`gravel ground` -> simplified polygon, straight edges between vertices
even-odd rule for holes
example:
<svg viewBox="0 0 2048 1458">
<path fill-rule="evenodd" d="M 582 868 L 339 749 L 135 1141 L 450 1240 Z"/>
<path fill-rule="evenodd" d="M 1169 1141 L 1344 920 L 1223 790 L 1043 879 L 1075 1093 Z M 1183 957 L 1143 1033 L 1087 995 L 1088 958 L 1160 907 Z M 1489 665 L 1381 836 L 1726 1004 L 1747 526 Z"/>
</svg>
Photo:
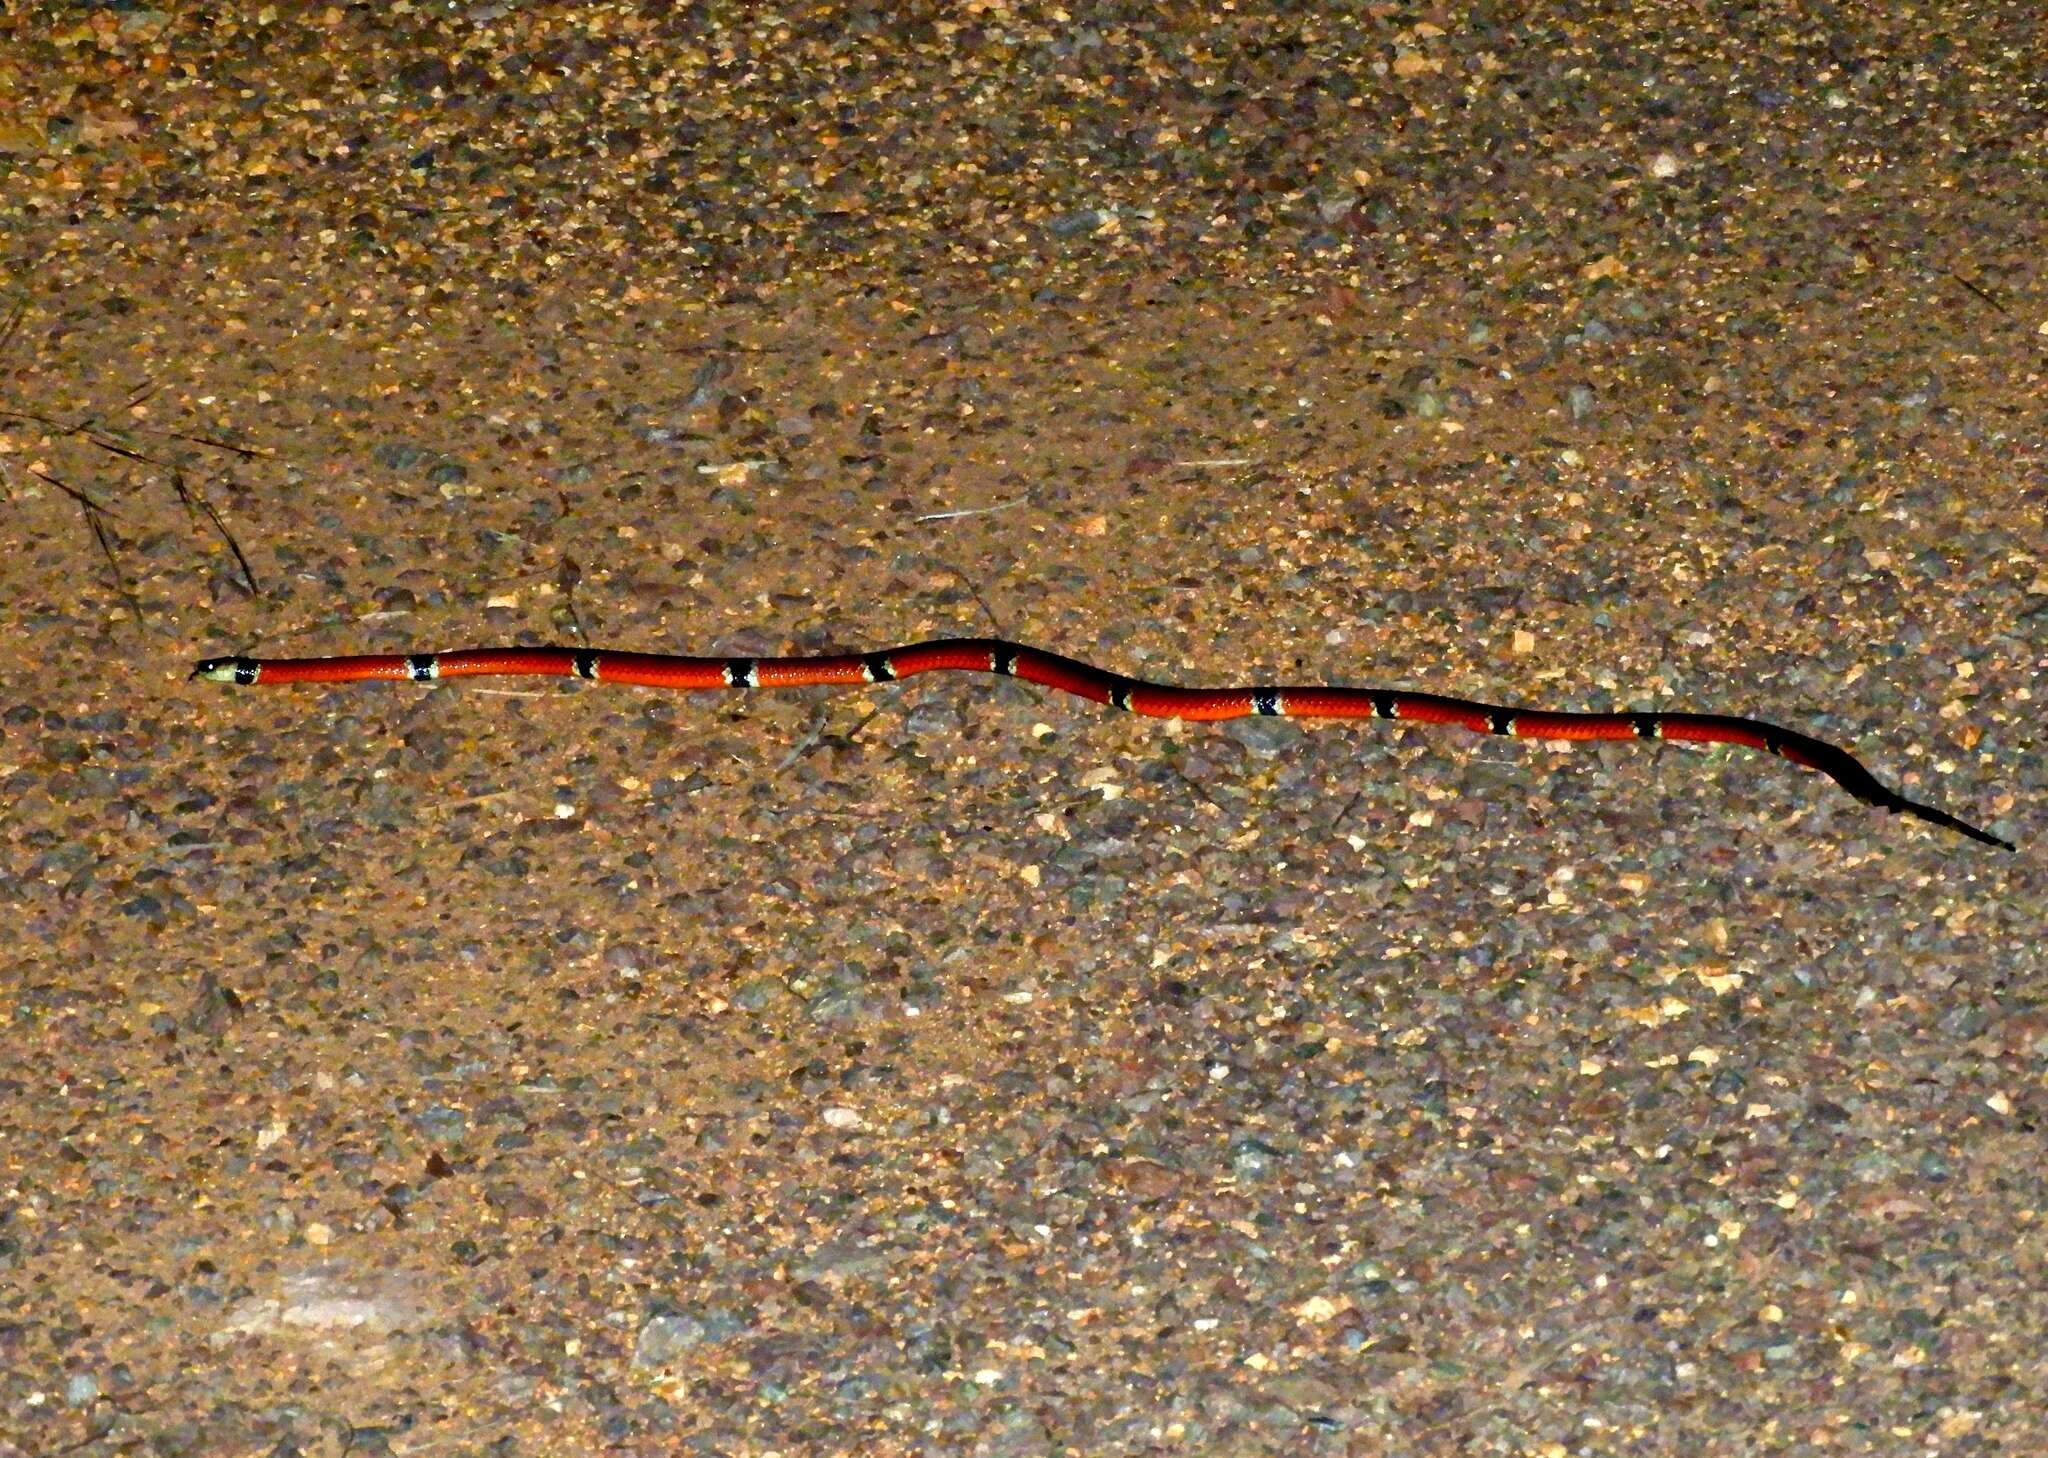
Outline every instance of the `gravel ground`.
<svg viewBox="0 0 2048 1458">
<path fill-rule="evenodd" d="M 2037 4 L 1714 12 L 1589 5 L 1346 12 L 1023 6 L 405 5 L 10 7 L 0 21 L 1 900 L 20 935 L 0 974 L 0 1454 L 2024 1454 L 2045 1438 L 2043 668 L 2048 662 L 2046 25 Z M 1166 726 L 986 679 L 722 698 L 527 682 L 238 691 L 182 679 L 192 657 L 576 640 L 663 652 L 807 652 L 987 630 L 1182 683 L 1342 680 L 1561 707 L 1750 712 L 1855 745 L 1878 774 L 2021 843 L 2012 856 L 1873 811 L 1781 760 L 1664 746 L 1546 747 L 1401 726 Z"/>
</svg>

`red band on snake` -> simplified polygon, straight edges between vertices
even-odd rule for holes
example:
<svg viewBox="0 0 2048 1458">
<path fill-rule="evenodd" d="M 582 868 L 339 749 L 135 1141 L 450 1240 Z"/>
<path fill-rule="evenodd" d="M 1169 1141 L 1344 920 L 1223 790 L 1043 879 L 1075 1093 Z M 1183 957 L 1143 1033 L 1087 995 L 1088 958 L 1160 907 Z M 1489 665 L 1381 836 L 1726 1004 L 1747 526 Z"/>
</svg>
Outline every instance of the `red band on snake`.
<svg viewBox="0 0 2048 1458">
<path fill-rule="evenodd" d="M 1185 688 L 1132 679 L 1059 654 L 996 639 L 942 639 L 857 654 L 798 657 L 698 657 L 550 647 L 473 649 L 427 654 L 260 659 L 237 657 L 201 659 L 191 676 L 235 685 L 390 680 L 426 681 L 475 675 L 562 677 L 686 690 L 870 684 L 946 669 L 1011 677 L 1144 716 L 1208 721 L 1260 715 L 1300 718 L 1371 718 L 1460 727 L 1475 732 L 1554 740 L 1652 739 L 1731 744 L 1767 752 L 1827 776 L 1858 800 L 1890 812 L 1908 814 L 1990 845 L 2014 851 L 2015 844 L 1932 806 L 1914 801 L 1880 783 L 1848 750 L 1793 730 L 1751 718 L 1682 712 L 1590 713 L 1527 709 L 1404 690 L 1329 686 Z"/>
</svg>

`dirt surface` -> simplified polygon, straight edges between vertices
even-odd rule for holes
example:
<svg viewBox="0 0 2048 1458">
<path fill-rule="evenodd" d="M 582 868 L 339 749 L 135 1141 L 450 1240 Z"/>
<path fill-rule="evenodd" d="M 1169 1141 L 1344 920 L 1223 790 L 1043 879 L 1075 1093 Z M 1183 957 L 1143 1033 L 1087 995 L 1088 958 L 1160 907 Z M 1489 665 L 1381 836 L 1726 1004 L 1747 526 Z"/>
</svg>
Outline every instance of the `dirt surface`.
<svg viewBox="0 0 2048 1458">
<path fill-rule="evenodd" d="M 2014 1453 L 2041 1450 L 2048 1389 L 2043 1157 L 2048 288 L 2040 6 L 1691 8 L 1222 9 L 435 5 L 9 6 L 0 40 L 1 897 L 15 934 L 0 976 L 0 1454 Z M 1855 746 L 1880 776 L 2021 843 L 2010 855 L 1874 811 L 1782 760 L 1641 743 L 1575 750 L 1398 726 L 1167 726 L 984 678 L 731 698 L 536 682 L 245 690 L 184 680 L 191 659 L 565 641 L 678 653 L 810 652 L 988 631 L 1181 683 L 1343 681 L 1555 706 L 1753 713 Z"/>
</svg>

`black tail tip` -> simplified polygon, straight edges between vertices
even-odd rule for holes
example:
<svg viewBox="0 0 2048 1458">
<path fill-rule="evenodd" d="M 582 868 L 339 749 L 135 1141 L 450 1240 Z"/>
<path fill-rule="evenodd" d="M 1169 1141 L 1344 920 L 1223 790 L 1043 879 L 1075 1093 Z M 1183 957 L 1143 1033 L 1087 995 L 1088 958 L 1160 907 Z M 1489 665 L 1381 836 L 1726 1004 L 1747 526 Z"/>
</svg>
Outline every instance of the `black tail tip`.
<svg viewBox="0 0 2048 1458">
<path fill-rule="evenodd" d="M 1961 834 L 1976 841 L 2010 852 L 2017 852 L 2018 845 L 1936 807 L 1898 797 L 1888 808 L 1904 813 Z"/>
</svg>

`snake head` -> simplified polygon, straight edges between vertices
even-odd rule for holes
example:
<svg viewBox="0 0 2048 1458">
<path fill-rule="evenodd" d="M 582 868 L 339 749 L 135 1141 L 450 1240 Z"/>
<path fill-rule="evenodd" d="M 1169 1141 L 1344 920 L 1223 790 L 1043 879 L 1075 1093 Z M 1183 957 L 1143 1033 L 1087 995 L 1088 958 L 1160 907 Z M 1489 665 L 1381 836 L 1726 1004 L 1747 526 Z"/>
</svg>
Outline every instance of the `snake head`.
<svg viewBox="0 0 2048 1458">
<path fill-rule="evenodd" d="M 258 669 L 254 661 L 237 657 L 204 658 L 195 663 L 188 680 L 205 679 L 213 682 L 247 684 L 256 682 Z"/>
</svg>

